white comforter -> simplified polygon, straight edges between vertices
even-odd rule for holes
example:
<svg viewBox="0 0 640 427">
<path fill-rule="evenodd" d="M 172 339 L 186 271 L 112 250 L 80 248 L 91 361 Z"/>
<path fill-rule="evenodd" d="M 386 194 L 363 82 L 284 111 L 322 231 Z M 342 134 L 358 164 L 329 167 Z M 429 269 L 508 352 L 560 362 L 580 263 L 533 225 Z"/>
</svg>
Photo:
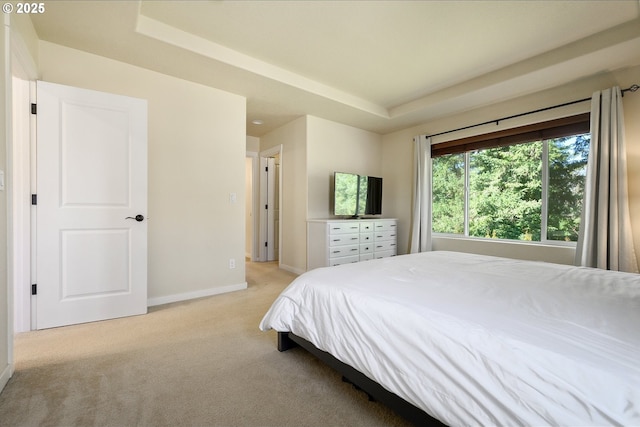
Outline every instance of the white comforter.
<svg viewBox="0 0 640 427">
<path fill-rule="evenodd" d="M 386 388 L 449 425 L 563 425 L 567 426 L 606 425 L 640 425 L 640 275 L 441 251 L 401 256 L 313 270 L 298 277 L 276 300 L 260 324 L 261 330 L 291 331 L 360 371 Z"/>
</svg>

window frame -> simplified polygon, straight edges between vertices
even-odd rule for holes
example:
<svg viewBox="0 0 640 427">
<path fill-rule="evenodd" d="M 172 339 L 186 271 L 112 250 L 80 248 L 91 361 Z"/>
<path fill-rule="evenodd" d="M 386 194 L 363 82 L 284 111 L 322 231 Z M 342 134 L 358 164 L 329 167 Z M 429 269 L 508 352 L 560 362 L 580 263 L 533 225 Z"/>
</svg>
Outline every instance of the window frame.
<svg viewBox="0 0 640 427">
<path fill-rule="evenodd" d="M 539 245 L 546 245 L 570 247 L 575 247 L 576 242 L 557 240 L 551 240 L 547 238 L 548 217 L 549 173 L 549 140 L 566 136 L 580 135 L 590 133 L 590 112 L 519 127 L 433 144 L 431 148 L 431 159 L 450 154 L 464 154 L 465 169 L 464 184 L 464 234 L 446 233 L 432 231 L 434 235 L 451 238 L 468 239 Z M 469 198 L 470 156 L 471 152 L 478 150 L 515 145 L 539 140 L 542 141 L 541 206 L 541 241 L 526 241 L 510 239 L 478 237 L 469 235 Z"/>
</svg>

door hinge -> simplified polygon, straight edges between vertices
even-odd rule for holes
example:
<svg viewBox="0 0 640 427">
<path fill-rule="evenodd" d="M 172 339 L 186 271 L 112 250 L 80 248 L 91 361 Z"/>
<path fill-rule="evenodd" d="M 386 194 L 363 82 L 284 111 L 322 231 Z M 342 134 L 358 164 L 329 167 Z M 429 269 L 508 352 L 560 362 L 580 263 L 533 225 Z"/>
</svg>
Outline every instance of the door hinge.
<svg viewBox="0 0 640 427">
<path fill-rule="evenodd" d="M 269 166 L 265 167 L 265 172 L 268 172 L 268 167 Z"/>
<path fill-rule="evenodd" d="M 268 210 L 268 204 L 265 205 L 265 210 Z"/>
<path fill-rule="evenodd" d="M 263 246 L 268 247 L 268 242 L 265 242 L 265 245 Z"/>
<path fill-rule="evenodd" d="M 31 295 L 37 295 L 37 284 L 32 284 L 31 287 Z"/>
<path fill-rule="evenodd" d="M 37 113 L 37 104 L 33 103 L 31 105 L 31 114 L 32 114 L 36 115 Z"/>
<path fill-rule="evenodd" d="M 37 205 L 37 194 L 32 194 L 31 197 L 31 204 L 33 205 Z"/>
</svg>

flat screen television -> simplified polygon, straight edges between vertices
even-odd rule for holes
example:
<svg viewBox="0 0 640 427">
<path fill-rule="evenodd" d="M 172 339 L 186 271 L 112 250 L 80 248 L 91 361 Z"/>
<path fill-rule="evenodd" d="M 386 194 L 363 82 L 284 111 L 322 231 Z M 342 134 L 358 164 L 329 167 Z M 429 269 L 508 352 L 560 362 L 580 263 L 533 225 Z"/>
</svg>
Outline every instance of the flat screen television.
<svg viewBox="0 0 640 427">
<path fill-rule="evenodd" d="M 365 215 L 380 215 L 382 212 L 382 178 L 355 174 L 351 173 L 334 172 L 334 184 L 333 201 L 334 215 L 339 216 L 349 216 L 355 218 Z"/>
</svg>

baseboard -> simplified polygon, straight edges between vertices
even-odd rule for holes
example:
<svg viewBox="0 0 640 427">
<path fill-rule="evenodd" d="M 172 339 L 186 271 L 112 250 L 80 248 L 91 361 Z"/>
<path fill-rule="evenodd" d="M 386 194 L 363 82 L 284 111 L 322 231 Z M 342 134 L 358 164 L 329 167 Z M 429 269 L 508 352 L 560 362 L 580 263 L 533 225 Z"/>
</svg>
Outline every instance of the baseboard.
<svg viewBox="0 0 640 427">
<path fill-rule="evenodd" d="M 12 375 L 13 371 L 13 366 L 12 364 L 8 364 L 5 368 L 0 375 L 0 392 L 2 391 L 8 382 Z"/>
<path fill-rule="evenodd" d="M 161 297 L 149 298 L 147 302 L 148 307 L 177 302 L 210 296 L 226 293 L 247 289 L 247 283 L 245 282 L 240 284 L 211 288 L 198 291 L 170 295 Z"/>
<path fill-rule="evenodd" d="M 297 268 L 284 264 L 280 264 L 279 267 L 280 268 L 286 271 L 299 275 L 305 272 L 306 271 L 298 268 Z"/>
</svg>

